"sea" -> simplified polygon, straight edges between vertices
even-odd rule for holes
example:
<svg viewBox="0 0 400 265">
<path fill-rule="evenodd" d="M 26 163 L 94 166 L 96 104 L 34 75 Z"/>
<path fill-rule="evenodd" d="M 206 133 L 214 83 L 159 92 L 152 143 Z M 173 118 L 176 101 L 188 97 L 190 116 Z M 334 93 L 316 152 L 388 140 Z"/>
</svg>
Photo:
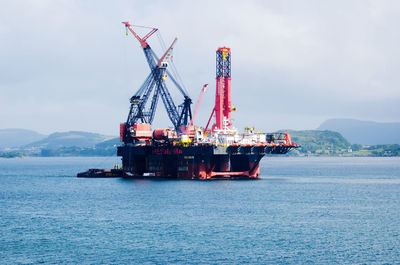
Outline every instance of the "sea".
<svg viewBox="0 0 400 265">
<path fill-rule="evenodd" d="M 77 173 L 92 168 L 110 168 L 121 161 L 116 157 L 75 157 L 29 158 L 0 159 L 0 264 L 250 264 L 400 264 L 400 158 L 312 157 L 265 157 L 261 163 L 261 180 L 220 180 L 214 181 L 164 180 L 88 179 L 75 177 Z"/>
</svg>

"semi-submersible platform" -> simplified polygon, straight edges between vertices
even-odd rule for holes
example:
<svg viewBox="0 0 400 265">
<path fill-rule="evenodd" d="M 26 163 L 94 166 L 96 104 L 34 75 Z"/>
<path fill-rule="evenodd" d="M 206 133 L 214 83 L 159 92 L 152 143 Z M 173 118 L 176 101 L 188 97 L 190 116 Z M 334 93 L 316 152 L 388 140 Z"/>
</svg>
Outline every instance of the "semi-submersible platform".
<svg viewBox="0 0 400 265">
<path fill-rule="evenodd" d="M 161 57 L 157 56 L 146 40 L 155 33 L 158 33 L 158 29 L 132 25 L 128 22 L 122 22 L 126 28 L 126 35 L 130 33 L 139 41 L 150 69 L 149 74 L 140 88 L 130 99 L 130 108 L 128 117 L 125 123 L 120 123 L 120 139 L 123 144 L 117 148 L 117 155 L 122 157 L 122 168 L 108 170 L 100 169 L 94 169 L 78 174 L 78 177 L 116 177 L 141 178 L 194 179 L 207 180 L 214 179 L 259 178 L 260 174 L 259 167 L 260 160 L 266 155 L 277 154 L 284 154 L 299 146 L 292 141 L 289 133 L 266 133 L 256 132 L 254 128 L 246 127 L 245 132 L 240 132 L 232 126 L 231 112 L 236 110 L 231 101 L 231 50 L 227 47 L 219 47 L 216 52 L 216 83 L 215 104 L 207 124 L 204 128 L 194 125 L 194 120 L 203 96 L 206 90 L 207 84 L 203 86 L 193 114 L 191 110 L 192 101 L 180 80 L 172 61 L 172 52 L 177 39 L 176 37 Z M 173 127 L 153 130 L 151 128 L 159 98 L 161 98 Z M 167 86 L 167 79 L 174 85 L 183 96 L 183 102 L 177 108 Z M 145 28 L 149 31 L 143 38 L 133 29 L 137 27 Z M 215 123 L 209 128 L 210 122 L 215 117 Z"/>
</svg>

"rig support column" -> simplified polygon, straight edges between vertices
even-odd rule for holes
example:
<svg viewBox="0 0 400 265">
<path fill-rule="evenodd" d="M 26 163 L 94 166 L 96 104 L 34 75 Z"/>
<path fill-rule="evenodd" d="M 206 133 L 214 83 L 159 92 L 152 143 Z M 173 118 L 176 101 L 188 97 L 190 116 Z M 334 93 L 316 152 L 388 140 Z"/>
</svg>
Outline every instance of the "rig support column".
<svg viewBox="0 0 400 265">
<path fill-rule="evenodd" d="M 224 109 L 223 114 L 226 118 L 228 122 L 228 126 L 230 129 L 231 123 L 231 112 L 232 108 L 231 97 L 231 77 L 225 77 L 224 80 Z"/>
<path fill-rule="evenodd" d="M 215 124 L 217 129 L 222 129 L 223 125 L 223 106 L 224 92 L 223 87 L 224 81 L 223 83 L 223 78 L 217 76 L 216 81 L 216 87 L 215 106 L 215 110 L 216 124 Z"/>
<path fill-rule="evenodd" d="M 216 94 L 215 111 L 216 123 L 215 125 L 216 129 L 223 129 L 223 124 L 224 116 L 228 123 L 229 128 L 231 124 L 231 110 L 232 106 L 231 101 L 231 55 L 230 48 L 224 47 L 219 47 L 216 52 Z"/>
</svg>

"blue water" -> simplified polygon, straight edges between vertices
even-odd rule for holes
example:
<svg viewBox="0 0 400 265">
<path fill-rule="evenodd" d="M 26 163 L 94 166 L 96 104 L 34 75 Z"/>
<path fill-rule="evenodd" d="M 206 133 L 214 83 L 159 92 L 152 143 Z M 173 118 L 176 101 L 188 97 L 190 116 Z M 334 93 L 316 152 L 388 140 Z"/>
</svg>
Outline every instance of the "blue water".
<svg viewBox="0 0 400 265">
<path fill-rule="evenodd" d="M 79 179 L 75 177 L 76 173 L 91 167 L 110 167 L 119 160 L 112 158 L 46 158 L 0 159 L 0 264 L 7 264 L 78 264 L 165 264 L 170 263 L 189 264 L 240 264 L 244 263 L 259 264 L 400 264 L 400 158 L 298 158 L 284 157 L 264 158 L 261 165 L 262 180 L 250 181 L 163 181 L 108 179 Z"/>
</svg>

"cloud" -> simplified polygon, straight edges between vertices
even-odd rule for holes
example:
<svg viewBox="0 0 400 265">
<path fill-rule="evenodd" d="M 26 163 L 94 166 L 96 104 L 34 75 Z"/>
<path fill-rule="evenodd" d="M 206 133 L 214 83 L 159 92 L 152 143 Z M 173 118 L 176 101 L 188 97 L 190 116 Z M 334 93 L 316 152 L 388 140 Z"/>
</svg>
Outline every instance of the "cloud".
<svg viewBox="0 0 400 265">
<path fill-rule="evenodd" d="M 241 127 L 250 116 L 257 120 L 256 125 L 266 129 L 283 128 L 304 128 L 317 127 L 324 119 L 338 116 L 389 121 L 399 121 L 397 108 L 400 97 L 398 68 L 400 55 L 397 46 L 400 40 L 400 34 L 398 30 L 400 5 L 397 1 L 177 1 L 66 1 L 58 0 L 24 1 L 6 1 L 0 11 L 0 121 L 3 127 L 24 127 L 47 133 L 59 130 L 86 130 L 118 135 L 118 123 L 126 119 L 130 97 L 142 83 L 149 71 L 140 47 L 134 38 L 125 36 L 122 21 L 129 20 L 136 24 L 158 27 L 167 44 L 177 35 L 179 40 L 174 51 L 175 63 L 195 103 L 203 83 L 209 83 L 210 87 L 200 108 L 198 120 L 202 125 L 207 121 L 213 103 L 215 75 L 215 49 L 223 44 L 232 48 L 232 73 L 233 103 L 241 108 L 233 116 Z M 159 105 L 157 126 L 169 126 L 162 109 Z M 154 36 L 148 41 L 160 53 L 158 38 Z M 179 105 L 181 100 L 177 92 L 172 91 Z"/>
</svg>

